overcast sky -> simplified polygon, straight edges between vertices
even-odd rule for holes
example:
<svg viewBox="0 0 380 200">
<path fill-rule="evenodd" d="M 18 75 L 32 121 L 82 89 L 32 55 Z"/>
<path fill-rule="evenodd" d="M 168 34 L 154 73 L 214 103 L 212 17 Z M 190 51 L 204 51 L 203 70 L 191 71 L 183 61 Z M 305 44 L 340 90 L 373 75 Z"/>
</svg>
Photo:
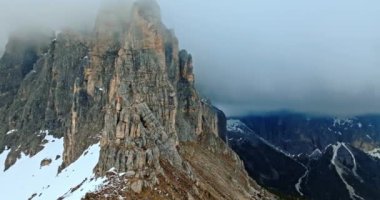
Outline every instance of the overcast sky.
<svg viewBox="0 0 380 200">
<path fill-rule="evenodd" d="M 198 88 L 217 105 L 230 115 L 279 110 L 291 110 L 327 114 L 347 114 L 380 113 L 380 0 L 320 0 L 316 1 L 294 0 L 160 0 L 164 22 L 170 28 L 175 29 L 181 48 L 185 48 L 193 54 Z M 86 23 L 90 26 L 99 4 L 99 0 L 14 0 L 10 1 L 0 0 L 0 43 L 4 43 L 7 33 L 17 27 L 28 24 L 39 25 L 49 25 L 55 28 L 67 25 L 79 27 Z"/>
</svg>

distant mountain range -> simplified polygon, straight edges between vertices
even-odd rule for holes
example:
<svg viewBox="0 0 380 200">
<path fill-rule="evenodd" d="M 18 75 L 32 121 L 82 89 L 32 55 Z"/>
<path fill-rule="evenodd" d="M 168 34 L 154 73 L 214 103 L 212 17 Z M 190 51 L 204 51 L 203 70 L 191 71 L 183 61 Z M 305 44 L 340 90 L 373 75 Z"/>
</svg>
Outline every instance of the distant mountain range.
<svg viewBox="0 0 380 200">
<path fill-rule="evenodd" d="M 315 117 L 294 113 L 278 113 L 267 115 L 242 117 L 231 119 L 227 122 L 228 131 L 225 138 L 230 147 L 234 149 L 242 159 L 249 174 L 260 184 L 286 199 L 343 200 L 347 199 L 360 200 L 380 200 L 380 116 L 365 116 L 350 118 Z"/>
</svg>

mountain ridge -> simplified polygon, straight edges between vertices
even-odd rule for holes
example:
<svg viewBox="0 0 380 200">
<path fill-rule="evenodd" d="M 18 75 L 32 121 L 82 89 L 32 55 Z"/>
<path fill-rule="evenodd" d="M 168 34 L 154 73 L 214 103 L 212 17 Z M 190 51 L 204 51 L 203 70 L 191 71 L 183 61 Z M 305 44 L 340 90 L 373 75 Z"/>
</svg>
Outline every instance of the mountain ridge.
<svg viewBox="0 0 380 200">
<path fill-rule="evenodd" d="M 228 123 L 228 132 L 226 138 L 230 147 L 235 150 L 243 161 L 250 176 L 256 180 L 259 184 L 282 197 L 288 199 L 300 198 L 321 200 L 336 199 L 377 199 L 380 195 L 374 188 L 378 188 L 380 181 L 380 175 L 378 171 L 380 161 L 377 156 L 378 143 L 379 117 L 374 115 L 349 118 L 323 117 L 311 117 L 307 115 L 302 115 L 289 113 L 287 114 L 254 116 L 229 119 Z"/>
</svg>

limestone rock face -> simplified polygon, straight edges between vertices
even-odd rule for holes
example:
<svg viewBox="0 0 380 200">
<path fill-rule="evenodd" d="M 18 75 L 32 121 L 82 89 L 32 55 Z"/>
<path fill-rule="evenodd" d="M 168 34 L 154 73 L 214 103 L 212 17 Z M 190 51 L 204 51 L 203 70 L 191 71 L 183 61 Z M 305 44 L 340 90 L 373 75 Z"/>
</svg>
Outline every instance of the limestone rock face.
<svg viewBox="0 0 380 200">
<path fill-rule="evenodd" d="M 221 140 L 226 131 L 226 122 L 224 114 L 200 97 L 194 86 L 192 56 L 184 50 L 179 51 L 178 42 L 172 31 L 167 29 L 162 23 L 158 4 L 153 0 L 139 0 L 124 7 L 118 6 L 101 8 L 93 34 L 87 34 L 65 31 L 55 36 L 42 37 L 41 42 L 28 44 L 29 46 L 18 45 L 19 40 L 11 41 L 0 63 L 0 74 L 7 79 L 0 79 L 0 150 L 7 146 L 12 149 L 6 162 L 7 168 L 14 163 L 21 152 L 32 155 L 41 150 L 42 139 L 48 129 L 50 134 L 64 137 L 64 149 L 62 169 L 77 159 L 89 145 L 100 142 L 101 150 L 98 164 L 94 171 L 99 176 L 105 176 L 111 168 L 119 172 L 124 172 L 123 181 L 115 181 L 124 184 L 121 195 L 136 193 L 138 199 L 138 194 L 145 193 L 166 199 L 179 199 L 187 197 L 191 199 L 245 199 L 274 198 L 249 179 L 240 160 Z M 106 187 L 96 193 L 87 195 L 86 199 L 102 199 L 101 193 L 107 191 Z M 208 174 L 214 167 L 218 174 L 213 177 Z M 160 187 L 158 194 L 149 193 L 156 187 Z M 13 134 L 4 134 L 11 129 L 18 130 Z M 14 76 L 17 81 L 8 81 Z"/>
</svg>

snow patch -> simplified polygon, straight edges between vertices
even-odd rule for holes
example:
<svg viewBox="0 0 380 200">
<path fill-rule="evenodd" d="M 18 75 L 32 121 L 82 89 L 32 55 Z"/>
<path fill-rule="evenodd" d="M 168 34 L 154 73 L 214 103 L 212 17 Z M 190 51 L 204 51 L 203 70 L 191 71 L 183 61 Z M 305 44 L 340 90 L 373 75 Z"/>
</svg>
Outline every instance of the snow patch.
<svg viewBox="0 0 380 200">
<path fill-rule="evenodd" d="M 106 184 L 106 178 L 97 178 L 93 177 L 89 179 L 86 178 L 80 185 L 77 186 L 80 186 L 77 190 L 73 191 L 71 189 L 62 196 L 63 199 L 68 200 L 75 200 L 82 199 L 82 197 L 84 197 L 86 193 L 91 192 L 93 192 L 99 189 L 102 185 Z"/>
<path fill-rule="evenodd" d="M 380 148 L 377 148 L 373 150 L 368 152 L 367 153 L 371 156 L 375 158 L 376 158 L 380 159 Z"/>
<path fill-rule="evenodd" d="M 244 131 L 241 127 L 245 126 L 245 124 L 244 124 L 239 120 L 228 120 L 227 123 L 227 130 L 230 132 L 244 133 Z"/>
<path fill-rule="evenodd" d="M 345 185 L 347 190 L 348 190 L 350 197 L 352 200 L 361 199 L 359 200 L 364 200 L 361 196 L 357 195 L 353 187 L 350 185 L 348 183 L 344 178 L 343 176 L 344 172 L 345 174 L 344 169 L 341 168 L 337 162 L 337 154 L 340 148 L 346 145 L 342 145 L 345 143 L 341 143 L 339 141 L 336 145 L 332 145 L 333 149 L 333 155 L 331 160 L 331 164 L 335 167 L 336 171 L 338 174 L 340 178 Z"/>
<path fill-rule="evenodd" d="M 339 118 L 335 118 L 333 124 L 334 127 L 339 126 L 351 125 L 352 127 L 353 121 L 354 120 L 347 118 L 342 118 L 344 119 Z"/>
<path fill-rule="evenodd" d="M 301 191 L 301 185 L 303 181 L 303 179 L 304 179 L 308 176 L 309 172 L 309 170 L 306 166 L 301 163 L 298 164 L 300 164 L 304 167 L 306 171 L 305 172 L 298 180 L 297 185 L 296 183 L 295 187 L 298 193 L 302 196 L 304 196 L 304 195 Z"/>
<path fill-rule="evenodd" d="M 108 172 L 112 172 L 116 173 L 117 171 L 115 167 L 112 167 L 112 168 L 108 170 Z"/>
<path fill-rule="evenodd" d="M 41 130 L 40 129 L 39 134 L 43 134 L 48 135 L 49 134 L 49 130 Z"/>
<path fill-rule="evenodd" d="M 0 156 L 0 170 L 0 180 L 4 183 L 0 189 L 2 195 L 2 199 L 27 199 L 35 194 L 34 200 L 39 199 L 43 200 L 50 199 L 56 199 L 60 197 L 64 197 L 64 199 L 70 199 L 74 200 L 81 199 L 88 191 L 94 191 L 97 187 L 103 183 L 103 179 L 96 179 L 93 173 L 93 169 L 98 162 L 100 149 L 99 144 L 90 146 L 86 155 L 82 154 L 80 158 L 58 174 L 58 169 L 62 162 L 63 146 L 63 138 L 57 139 L 50 135 L 46 135 L 44 139 L 48 141 L 44 146 L 43 150 L 32 157 L 25 155 L 23 152 L 20 159 L 12 166 L 8 170 L 4 172 L 4 166 L 5 160 L 10 150 L 4 151 Z M 41 169 L 41 161 L 45 159 L 50 159 L 53 161 L 48 165 Z M 49 131 L 43 131 L 45 134 Z M 61 156 L 57 159 L 58 155 Z"/>
<path fill-rule="evenodd" d="M 10 130 L 5 134 L 8 135 L 12 134 L 18 131 L 17 129 L 13 129 L 11 130 Z"/>
<path fill-rule="evenodd" d="M 351 151 L 344 142 L 343 144 L 342 142 L 343 147 L 348 151 L 351 156 L 353 161 L 353 165 L 354 165 L 352 169 L 352 171 L 355 177 L 362 182 L 363 182 L 363 179 L 358 175 L 357 170 L 357 163 L 354 155 Z"/>
</svg>

